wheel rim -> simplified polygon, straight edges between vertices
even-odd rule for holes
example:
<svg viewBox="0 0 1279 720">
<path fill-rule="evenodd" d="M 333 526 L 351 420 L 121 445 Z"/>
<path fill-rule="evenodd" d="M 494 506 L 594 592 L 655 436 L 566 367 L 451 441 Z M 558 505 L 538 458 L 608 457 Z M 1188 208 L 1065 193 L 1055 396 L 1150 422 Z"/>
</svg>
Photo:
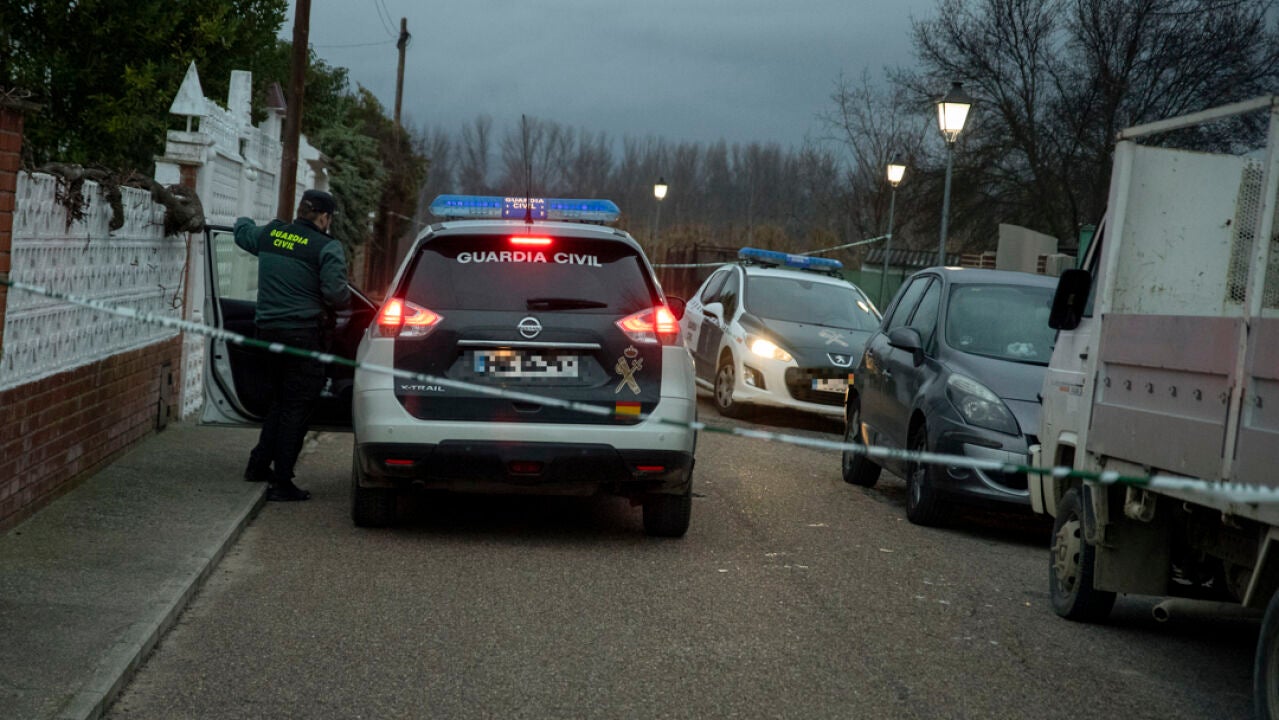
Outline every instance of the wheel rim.
<svg viewBox="0 0 1279 720">
<path fill-rule="evenodd" d="M 1054 536 L 1053 551 L 1053 563 L 1057 588 L 1061 595 L 1068 596 L 1074 593 L 1077 587 L 1082 547 L 1081 524 L 1077 516 L 1072 513 Z"/>
<path fill-rule="evenodd" d="M 717 375 L 716 392 L 716 399 L 720 408 L 729 408 L 732 404 L 733 387 L 735 382 L 735 377 L 734 370 L 731 364 L 722 365 Z"/>
</svg>

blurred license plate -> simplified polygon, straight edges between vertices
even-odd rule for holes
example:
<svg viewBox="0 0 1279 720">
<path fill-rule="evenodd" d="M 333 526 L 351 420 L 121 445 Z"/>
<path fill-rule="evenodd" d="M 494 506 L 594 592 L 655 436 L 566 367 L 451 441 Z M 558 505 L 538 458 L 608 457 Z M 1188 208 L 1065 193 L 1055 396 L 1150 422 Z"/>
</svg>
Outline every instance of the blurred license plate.
<svg viewBox="0 0 1279 720">
<path fill-rule="evenodd" d="M 812 388 L 814 391 L 842 393 L 846 391 L 848 383 L 846 379 L 812 379 Z"/>
<path fill-rule="evenodd" d="M 576 355 L 560 353 L 516 350 L 486 350 L 474 352 L 473 367 L 475 374 L 491 377 L 512 378 L 579 378 L 580 357 Z"/>
</svg>

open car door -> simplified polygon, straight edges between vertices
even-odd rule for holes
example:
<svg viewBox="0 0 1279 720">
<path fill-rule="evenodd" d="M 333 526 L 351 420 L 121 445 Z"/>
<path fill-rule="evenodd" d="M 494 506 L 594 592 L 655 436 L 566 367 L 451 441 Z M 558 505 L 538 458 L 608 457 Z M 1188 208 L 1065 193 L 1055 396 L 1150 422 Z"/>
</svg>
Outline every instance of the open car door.
<svg viewBox="0 0 1279 720">
<path fill-rule="evenodd" d="M 266 412 L 268 401 L 261 372 L 265 352 L 221 339 L 211 339 L 208 345 L 204 378 L 205 400 L 201 417 L 202 424 L 241 426 L 260 424 Z M 204 315 L 210 325 L 251 338 L 255 336 L 254 320 L 257 298 L 258 258 L 235 245 L 232 227 L 206 226 Z M 314 429 L 350 431 L 352 426 L 351 410 L 354 369 L 343 365 L 326 365 L 326 384 L 312 416 L 310 426 Z M 338 314 L 329 352 L 353 360 L 365 330 L 376 315 L 376 305 L 357 289 L 351 286 L 351 308 Z"/>
</svg>

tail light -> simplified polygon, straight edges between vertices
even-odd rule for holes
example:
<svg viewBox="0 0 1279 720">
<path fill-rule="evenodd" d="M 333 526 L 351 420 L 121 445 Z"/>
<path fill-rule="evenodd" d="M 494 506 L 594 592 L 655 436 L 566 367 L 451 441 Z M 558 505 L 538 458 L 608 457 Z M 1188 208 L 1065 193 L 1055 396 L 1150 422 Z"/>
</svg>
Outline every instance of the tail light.
<svg viewBox="0 0 1279 720">
<path fill-rule="evenodd" d="M 546 247 L 552 245 L 552 239 L 549 237 L 538 237 L 514 236 L 510 238 L 510 244 L 518 246 L 529 246 Z"/>
<path fill-rule="evenodd" d="M 620 320 L 616 323 L 631 340 L 638 343 L 670 345 L 677 345 L 680 341 L 680 327 L 672 311 L 664 305 L 659 305 L 654 308 L 638 312 Z"/>
<path fill-rule="evenodd" d="M 377 336 L 386 337 L 423 337 L 429 334 L 443 318 L 438 314 L 428 309 L 399 298 L 390 298 L 383 306 L 378 315 L 375 327 Z"/>
</svg>

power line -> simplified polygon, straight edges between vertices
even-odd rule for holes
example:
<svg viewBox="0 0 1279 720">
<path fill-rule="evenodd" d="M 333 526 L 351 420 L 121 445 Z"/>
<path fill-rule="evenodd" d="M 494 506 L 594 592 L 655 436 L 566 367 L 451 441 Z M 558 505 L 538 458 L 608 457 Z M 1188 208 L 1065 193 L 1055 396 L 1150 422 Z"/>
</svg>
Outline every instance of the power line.
<svg viewBox="0 0 1279 720">
<path fill-rule="evenodd" d="M 395 44 L 397 40 L 384 40 L 380 41 L 361 43 L 339 44 L 312 44 L 313 47 L 320 48 L 345 48 L 364 47 L 390 45 Z"/>
<path fill-rule="evenodd" d="M 384 0 L 374 0 L 375 8 L 378 12 L 378 16 L 389 36 L 393 37 L 397 37 L 394 27 L 394 23 L 392 17 L 385 7 Z"/>
</svg>

